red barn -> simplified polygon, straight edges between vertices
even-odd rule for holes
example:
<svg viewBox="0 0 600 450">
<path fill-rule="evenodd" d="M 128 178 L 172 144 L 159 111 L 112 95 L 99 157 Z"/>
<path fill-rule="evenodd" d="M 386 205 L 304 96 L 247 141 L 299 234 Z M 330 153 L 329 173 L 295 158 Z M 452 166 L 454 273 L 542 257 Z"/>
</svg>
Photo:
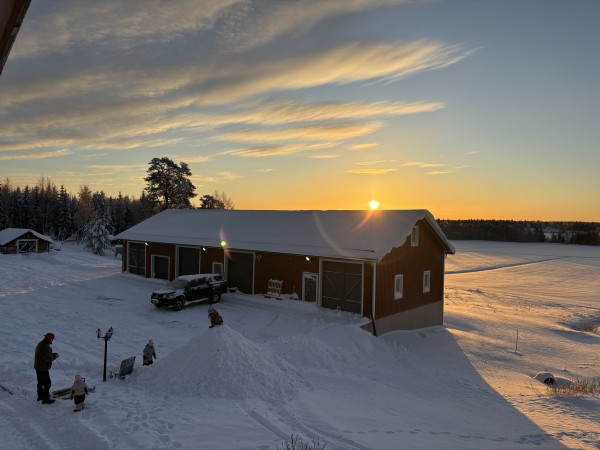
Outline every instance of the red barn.
<svg viewBox="0 0 600 450">
<path fill-rule="evenodd" d="M 213 272 L 222 273 L 230 286 L 248 294 L 267 294 L 270 280 L 282 281 L 282 293 L 317 303 L 321 307 L 351 312 L 375 320 L 377 333 L 400 329 L 412 329 L 443 324 L 444 265 L 446 255 L 456 252 L 432 216 L 427 210 L 317 211 L 171 210 L 162 212 L 115 236 L 123 241 L 123 271 L 154 278 L 172 279 L 180 275 Z"/>
</svg>

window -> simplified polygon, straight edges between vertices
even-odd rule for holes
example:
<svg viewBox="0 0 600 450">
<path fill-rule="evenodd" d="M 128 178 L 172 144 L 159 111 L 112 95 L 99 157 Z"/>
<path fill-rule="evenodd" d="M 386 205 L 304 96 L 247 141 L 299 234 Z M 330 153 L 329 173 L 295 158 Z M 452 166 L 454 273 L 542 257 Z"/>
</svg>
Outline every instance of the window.
<svg viewBox="0 0 600 450">
<path fill-rule="evenodd" d="M 425 293 L 430 292 L 430 291 L 431 271 L 428 270 L 423 272 L 423 292 Z"/>
<path fill-rule="evenodd" d="M 219 274 L 223 275 L 223 263 L 217 262 L 213 262 L 212 265 L 212 273 Z"/>
<path fill-rule="evenodd" d="M 402 299 L 403 297 L 403 275 L 401 274 L 399 275 L 395 275 L 394 280 L 394 298 L 395 300 Z"/>
<path fill-rule="evenodd" d="M 418 226 L 414 226 L 412 229 L 411 234 L 411 246 L 418 246 L 419 244 L 419 228 Z"/>
</svg>

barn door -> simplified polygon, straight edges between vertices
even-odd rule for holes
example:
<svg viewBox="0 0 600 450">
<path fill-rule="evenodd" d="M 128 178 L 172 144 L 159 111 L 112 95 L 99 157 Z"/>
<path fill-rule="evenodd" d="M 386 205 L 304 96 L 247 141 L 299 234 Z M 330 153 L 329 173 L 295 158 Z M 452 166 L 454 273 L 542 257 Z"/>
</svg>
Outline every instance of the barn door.
<svg viewBox="0 0 600 450">
<path fill-rule="evenodd" d="M 128 272 L 140 275 L 145 275 L 145 244 L 141 243 L 129 243 L 128 264 Z"/>
<path fill-rule="evenodd" d="M 322 272 L 323 279 L 322 284 L 321 304 L 323 307 L 356 313 L 361 313 L 362 305 L 362 263 L 354 263 L 331 261 L 323 261 Z"/>
<path fill-rule="evenodd" d="M 33 252 L 33 253 L 37 252 L 37 240 L 29 239 L 26 239 L 22 240 L 18 240 L 17 243 L 18 253 L 28 253 Z"/>
<path fill-rule="evenodd" d="M 169 257 L 157 255 L 153 255 L 152 260 L 153 278 L 163 279 L 168 280 L 169 278 Z"/>
<path fill-rule="evenodd" d="M 230 287 L 236 287 L 240 292 L 248 294 L 253 294 L 254 278 L 254 254 L 246 252 L 235 252 L 231 251 L 227 260 L 227 282 Z"/>
</svg>

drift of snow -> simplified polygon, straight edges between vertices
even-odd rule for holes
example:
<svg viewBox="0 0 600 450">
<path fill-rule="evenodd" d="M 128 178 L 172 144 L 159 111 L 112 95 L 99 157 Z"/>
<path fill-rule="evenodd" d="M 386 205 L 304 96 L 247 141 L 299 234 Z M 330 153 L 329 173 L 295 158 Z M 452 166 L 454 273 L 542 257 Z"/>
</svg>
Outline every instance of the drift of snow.
<svg viewBox="0 0 600 450">
<path fill-rule="evenodd" d="M 273 450 L 293 435 L 310 444 L 314 438 L 329 450 L 456 449 L 596 449 L 600 447 L 600 399 L 596 394 L 583 397 L 556 397 L 535 374 L 552 373 L 558 381 L 598 377 L 600 335 L 579 331 L 582 323 L 600 319 L 600 249 L 593 247 L 458 241 L 457 254 L 447 257 L 445 326 L 394 332 L 376 338 L 360 328 L 367 320 L 353 314 L 318 308 L 316 304 L 288 299 L 282 301 L 238 293 L 226 293 L 216 306 L 226 324 L 209 330 L 205 303 L 189 305 L 179 312 L 155 309 L 149 294 L 165 282 L 121 272 L 120 261 L 110 256 L 96 256 L 70 244 L 48 254 L 0 255 L 0 337 L 3 344 L 0 371 L 0 449 L 242 449 Z M 61 355 L 50 370 L 54 388 L 70 387 L 77 372 L 96 390 L 86 398 L 86 410 L 74 415 L 71 400 L 59 400 L 51 406 L 36 402 L 36 380 L 33 368 L 33 349 L 47 331 L 57 335 L 52 348 Z M 115 333 L 108 343 L 108 370 L 117 370 L 122 359 L 137 355 L 134 372 L 123 380 L 112 378 L 102 381 L 104 342 L 95 335 L 98 328 L 104 332 L 112 326 Z M 150 337 L 156 344 L 158 359 L 150 366 L 141 366 L 141 351 Z"/>
<path fill-rule="evenodd" d="M 294 394 L 298 386 L 303 384 L 301 379 L 297 377 L 292 366 L 262 345 L 254 343 L 226 325 L 203 330 L 184 345 L 168 354 L 164 359 L 157 361 L 151 369 L 142 371 L 137 374 L 141 385 L 153 390 L 158 393 L 200 395 L 237 400 L 258 399 L 268 402 L 284 401 Z"/>
</svg>

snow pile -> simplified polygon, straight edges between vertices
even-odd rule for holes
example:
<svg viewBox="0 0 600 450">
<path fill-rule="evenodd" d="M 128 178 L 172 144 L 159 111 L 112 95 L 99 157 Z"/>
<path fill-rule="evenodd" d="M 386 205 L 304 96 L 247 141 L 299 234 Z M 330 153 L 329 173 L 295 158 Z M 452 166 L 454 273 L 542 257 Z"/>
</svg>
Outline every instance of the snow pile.
<svg viewBox="0 0 600 450">
<path fill-rule="evenodd" d="M 277 340 L 270 343 L 269 348 L 274 352 L 282 355 L 282 357 L 290 363 L 301 368 L 310 369 L 318 369 L 330 372 L 336 372 L 347 373 L 353 365 L 358 357 L 355 353 L 344 348 L 335 349 L 322 340 L 315 337 L 297 336 L 291 336 L 289 337 L 282 337 Z"/>
<path fill-rule="evenodd" d="M 168 354 L 165 358 L 159 359 L 151 366 L 141 368 L 137 375 L 140 384 L 162 393 L 201 395 L 238 400 L 252 399 L 256 398 L 269 402 L 290 398 L 304 382 L 295 373 L 295 368 L 263 346 L 255 343 L 224 324 L 223 326 L 205 330 L 194 337 L 186 344 Z"/>
</svg>

